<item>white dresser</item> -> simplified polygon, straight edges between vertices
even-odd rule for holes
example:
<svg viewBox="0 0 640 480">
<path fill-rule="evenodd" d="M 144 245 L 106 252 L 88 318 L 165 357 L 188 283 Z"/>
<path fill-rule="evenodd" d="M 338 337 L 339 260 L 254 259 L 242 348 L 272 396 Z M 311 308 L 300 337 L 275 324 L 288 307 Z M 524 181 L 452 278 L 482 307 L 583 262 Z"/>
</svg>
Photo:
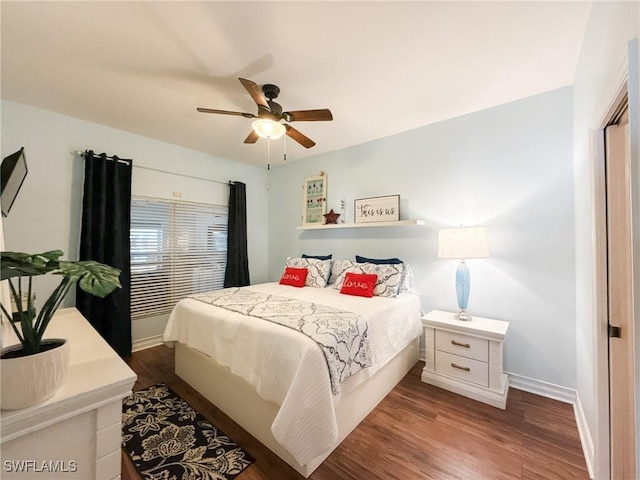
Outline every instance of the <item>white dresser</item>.
<svg viewBox="0 0 640 480">
<path fill-rule="evenodd" d="M 47 329 L 45 337 L 54 338 L 66 338 L 70 343 L 70 362 L 67 376 L 62 386 L 54 396 L 42 404 L 20 410 L 0 412 L 0 477 L 4 479 L 98 479 L 112 480 L 121 477 L 121 433 L 122 399 L 130 393 L 136 378 L 135 374 L 75 308 L 66 308 L 58 310 Z M 1 388 L 11 388 L 7 384 Z"/>
<path fill-rule="evenodd" d="M 425 365 L 421 377 L 422 381 L 491 405 L 505 410 L 509 384 L 508 378 L 503 369 L 503 346 L 509 323 L 505 321 L 474 317 L 469 321 L 456 320 L 453 313 L 434 310 L 422 317 L 425 334 Z"/>
</svg>

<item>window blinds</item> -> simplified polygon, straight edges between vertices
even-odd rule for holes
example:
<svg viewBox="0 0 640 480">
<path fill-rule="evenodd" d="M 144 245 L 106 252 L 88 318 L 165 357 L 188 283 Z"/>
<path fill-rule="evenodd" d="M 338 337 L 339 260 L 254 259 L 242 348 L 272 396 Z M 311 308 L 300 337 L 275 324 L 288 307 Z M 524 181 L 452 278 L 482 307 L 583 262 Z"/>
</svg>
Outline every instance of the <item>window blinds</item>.
<svg viewBox="0 0 640 480">
<path fill-rule="evenodd" d="M 228 211 L 226 206 L 193 203 L 189 202 L 132 197 L 130 238 L 131 242 L 131 315 L 133 319 L 169 313 L 178 301 L 191 294 L 223 288 L 227 253 L 227 229 Z"/>
</svg>

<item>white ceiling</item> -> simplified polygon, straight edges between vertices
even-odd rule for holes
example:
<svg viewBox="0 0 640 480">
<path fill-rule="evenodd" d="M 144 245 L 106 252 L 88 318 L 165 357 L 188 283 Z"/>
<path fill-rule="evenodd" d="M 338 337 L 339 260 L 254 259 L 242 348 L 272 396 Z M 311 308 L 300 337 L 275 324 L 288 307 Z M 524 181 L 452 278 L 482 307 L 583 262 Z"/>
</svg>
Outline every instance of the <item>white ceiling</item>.
<svg viewBox="0 0 640 480">
<path fill-rule="evenodd" d="M 287 110 L 330 108 L 334 115 L 333 122 L 296 122 L 294 126 L 318 143 L 308 151 L 291 140 L 287 141 L 287 160 L 292 161 L 344 148 L 572 84 L 590 8 L 590 2 L 479 2 L 434 1 L 335 2 L 210 2 L 17 2 L 1 1 L 1 97 L 223 157 L 257 165 L 265 165 L 267 149 L 264 139 L 253 145 L 243 144 L 252 120 L 241 117 L 196 113 L 196 106 L 257 113 L 257 108 L 237 79 L 242 76 L 259 84 L 274 83 L 282 89 L 277 101 Z M 281 163 L 282 139 L 271 143 L 272 165 Z"/>
</svg>

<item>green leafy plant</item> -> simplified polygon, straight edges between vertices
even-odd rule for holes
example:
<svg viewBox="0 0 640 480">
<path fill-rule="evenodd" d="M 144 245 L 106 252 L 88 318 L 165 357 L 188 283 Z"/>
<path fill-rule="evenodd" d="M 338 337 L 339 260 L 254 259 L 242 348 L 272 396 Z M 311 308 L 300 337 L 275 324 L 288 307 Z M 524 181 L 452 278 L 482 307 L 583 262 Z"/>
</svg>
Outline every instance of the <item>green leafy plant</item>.
<svg viewBox="0 0 640 480">
<path fill-rule="evenodd" d="M 59 260 L 63 253 L 60 249 L 39 254 L 30 254 L 19 252 L 0 252 L 0 280 L 8 280 L 11 295 L 16 305 L 17 311 L 15 315 L 10 314 L 11 307 L 0 304 L 4 315 L 11 320 L 11 324 L 22 345 L 25 355 L 41 352 L 43 335 L 52 317 L 73 285 L 77 283 L 82 290 L 102 298 L 121 286 L 119 279 L 120 270 L 104 264 L 93 261 L 69 261 Z M 33 298 L 33 277 L 49 273 L 62 276 L 62 280 L 44 303 L 37 315 Z M 23 293 L 26 293 L 26 306 L 23 301 Z"/>
</svg>

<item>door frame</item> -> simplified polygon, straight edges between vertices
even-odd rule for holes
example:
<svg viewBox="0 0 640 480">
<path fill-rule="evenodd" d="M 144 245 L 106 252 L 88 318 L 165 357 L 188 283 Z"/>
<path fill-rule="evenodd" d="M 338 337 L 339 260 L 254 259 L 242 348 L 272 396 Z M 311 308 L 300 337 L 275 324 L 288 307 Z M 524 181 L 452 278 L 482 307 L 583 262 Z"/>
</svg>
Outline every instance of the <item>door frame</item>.
<svg viewBox="0 0 640 480">
<path fill-rule="evenodd" d="M 600 115 L 594 115 L 596 128 L 592 131 L 590 148 L 592 173 L 593 249 L 593 310 L 594 384 L 594 400 L 596 419 L 595 432 L 591 432 L 594 447 L 593 472 L 594 477 L 600 479 L 609 479 L 611 470 L 609 414 L 608 323 L 606 245 L 606 205 L 605 150 L 604 131 L 626 94 L 629 98 L 630 137 L 637 135 L 640 113 L 637 108 L 640 86 L 638 62 L 638 40 L 629 42 L 623 65 L 621 65 L 616 80 L 602 97 Z M 640 151 L 631 139 L 632 212 L 632 240 L 635 252 L 640 242 Z M 639 346 L 640 341 L 640 261 L 640 256 L 634 258 L 633 272 L 634 280 L 634 298 L 636 306 L 633 319 L 635 334 L 636 357 L 634 361 L 637 374 L 640 370 Z M 636 471 L 639 472 L 640 456 L 638 452 L 640 431 L 638 409 L 640 382 L 636 381 L 634 387 L 636 394 L 636 423 L 635 427 L 636 445 Z M 631 79 L 629 73 L 630 65 L 633 70 Z"/>
<path fill-rule="evenodd" d="M 635 422 L 636 412 L 635 406 L 636 386 L 635 366 L 636 360 L 635 344 L 636 336 L 634 321 L 634 303 L 633 290 L 634 286 L 633 265 L 634 258 L 632 228 L 632 196 L 630 147 L 629 104 L 626 99 L 605 131 L 607 184 L 607 232 L 609 243 L 607 247 L 608 277 L 607 281 L 609 298 L 608 305 L 609 324 L 622 329 L 619 338 L 609 338 L 609 394 L 610 466 L 612 478 L 635 478 L 636 458 Z"/>
<path fill-rule="evenodd" d="M 594 234 L 593 238 L 594 250 L 594 283 L 593 287 L 594 341 L 594 389 L 597 420 L 597 430 L 594 435 L 594 478 L 606 479 L 610 478 L 609 377 L 608 297 L 607 268 L 607 224 L 606 211 L 605 130 L 627 93 L 627 75 L 625 70 L 622 78 L 601 119 L 597 129 L 593 133 L 591 152 L 593 152 L 593 190 Z"/>
</svg>

